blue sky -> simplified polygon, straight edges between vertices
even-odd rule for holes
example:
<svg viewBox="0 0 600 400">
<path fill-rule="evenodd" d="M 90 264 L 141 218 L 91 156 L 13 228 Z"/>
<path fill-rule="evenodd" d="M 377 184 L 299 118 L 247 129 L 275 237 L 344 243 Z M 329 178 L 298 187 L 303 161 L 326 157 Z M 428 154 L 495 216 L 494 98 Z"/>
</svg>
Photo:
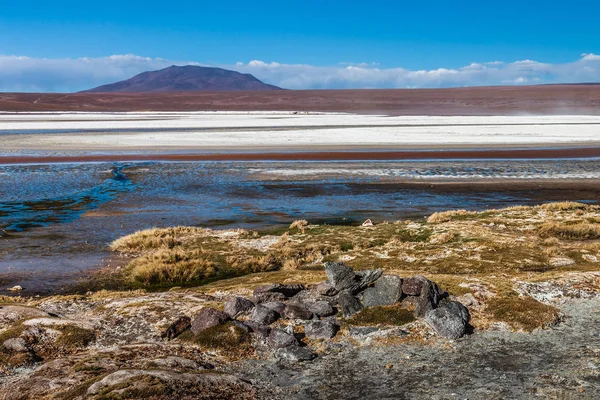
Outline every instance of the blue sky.
<svg viewBox="0 0 600 400">
<path fill-rule="evenodd" d="M 195 63 L 233 67 L 239 62 L 246 64 L 253 60 L 288 65 L 305 65 L 317 68 L 343 68 L 344 63 L 364 64 L 382 70 L 402 68 L 411 71 L 463 68 L 472 64 L 499 61 L 509 64 L 516 61 L 531 60 L 546 64 L 561 65 L 578 62 L 586 54 L 600 54 L 599 1 L 570 1 L 442 1 L 434 0 L 410 3 L 398 1 L 240 1 L 87 1 L 35 1 L 9 2 L 0 6 L 0 56 L 23 56 L 40 61 L 36 64 L 43 69 L 43 60 L 101 59 L 113 55 L 134 55 L 154 60 L 158 58 L 179 63 Z M 18 68 L 0 61 L 0 89 L 11 89 L 7 79 L 15 79 L 14 74 L 2 76 L 2 68 Z M 326 81 L 311 87 L 328 87 Z M 29 82 L 17 82 L 25 89 Z M 442 87 L 453 83 L 437 82 Z M 48 86 L 53 78 L 51 73 L 48 77 Z"/>
</svg>

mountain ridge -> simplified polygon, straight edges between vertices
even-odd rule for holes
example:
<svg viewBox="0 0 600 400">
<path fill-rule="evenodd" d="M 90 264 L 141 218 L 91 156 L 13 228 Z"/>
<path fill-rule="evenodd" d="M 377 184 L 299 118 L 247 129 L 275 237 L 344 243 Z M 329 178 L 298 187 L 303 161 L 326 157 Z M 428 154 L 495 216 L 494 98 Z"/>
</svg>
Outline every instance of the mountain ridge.
<svg viewBox="0 0 600 400">
<path fill-rule="evenodd" d="M 264 83 L 252 75 L 215 67 L 205 67 L 189 65 L 181 66 L 172 65 L 172 66 L 159 70 L 142 72 L 131 78 L 85 90 L 79 93 L 145 93 L 168 92 L 213 91 L 252 91 L 283 90 L 282 88 Z"/>
</svg>

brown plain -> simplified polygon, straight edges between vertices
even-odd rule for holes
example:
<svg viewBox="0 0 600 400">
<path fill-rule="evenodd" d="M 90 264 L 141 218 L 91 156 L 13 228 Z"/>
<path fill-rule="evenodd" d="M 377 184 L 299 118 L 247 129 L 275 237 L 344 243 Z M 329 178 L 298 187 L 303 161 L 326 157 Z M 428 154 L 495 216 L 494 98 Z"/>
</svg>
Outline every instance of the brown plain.
<svg viewBox="0 0 600 400">
<path fill-rule="evenodd" d="M 472 115 L 575 114 L 600 115 L 600 85 L 584 84 L 580 85 L 560 85 L 456 88 L 446 89 L 396 89 L 350 90 L 255 91 L 138 93 L 83 93 L 67 94 L 45 93 L 0 93 L 0 111 L 16 112 L 23 111 L 88 111 L 92 112 L 125 111 L 252 111 L 345 112 L 369 114 L 408 115 Z"/>
</svg>

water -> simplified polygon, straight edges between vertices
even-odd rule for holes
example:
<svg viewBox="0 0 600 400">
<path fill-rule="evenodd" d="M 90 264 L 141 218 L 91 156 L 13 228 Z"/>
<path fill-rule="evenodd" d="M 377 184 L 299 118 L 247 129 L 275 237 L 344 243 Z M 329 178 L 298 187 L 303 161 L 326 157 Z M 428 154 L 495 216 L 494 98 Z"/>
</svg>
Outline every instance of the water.
<svg viewBox="0 0 600 400">
<path fill-rule="evenodd" d="M 79 273 L 115 262 L 106 247 L 114 239 L 141 229 L 179 225 L 225 228 L 239 227 L 256 229 L 286 225 L 297 219 L 306 219 L 313 223 L 359 223 L 369 218 L 376 221 L 423 217 L 437 211 L 451 209 L 483 209 L 562 200 L 597 202 L 600 198 L 591 180 L 600 177 L 600 160 L 538 160 L 530 161 L 359 162 L 170 162 L 73 164 L 0 166 L 0 291 L 10 284 L 22 284 L 31 292 L 55 291 Z M 473 185 L 473 180 L 494 182 L 494 185 Z M 542 187 L 539 182 L 554 182 Z"/>
</svg>

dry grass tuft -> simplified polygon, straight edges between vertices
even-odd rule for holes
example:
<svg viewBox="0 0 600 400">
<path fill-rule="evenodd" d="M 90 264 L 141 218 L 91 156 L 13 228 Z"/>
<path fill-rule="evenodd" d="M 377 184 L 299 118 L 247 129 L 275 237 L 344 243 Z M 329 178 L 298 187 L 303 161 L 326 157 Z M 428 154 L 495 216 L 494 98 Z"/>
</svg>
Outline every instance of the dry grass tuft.
<svg viewBox="0 0 600 400">
<path fill-rule="evenodd" d="M 570 224 L 570 225 L 558 222 L 547 222 L 539 227 L 538 232 L 541 237 L 553 237 L 571 240 L 591 240 L 600 239 L 600 224 L 582 223 Z"/>
<path fill-rule="evenodd" d="M 248 355 L 253 349 L 251 345 L 251 338 L 249 333 L 232 323 L 226 323 L 220 325 L 214 326 L 204 330 L 197 335 L 195 335 L 189 330 L 180 335 L 178 339 L 184 341 L 194 343 L 206 349 L 213 350 L 219 350 L 229 357 L 236 358 Z"/>
<path fill-rule="evenodd" d="M 141 252 L 147 250 L 162 248 L 173 248 L 181 244 L 185 237 L 201 236 L 207 232 L 204 229 L 191 227 L 174 227 L 162 229 L 156 228 L 140 231 L 113 241 L 110 246 L 111 250 L 122 252 Z"/>
<path fill-rule="evenodd" d="M 505 322 L 514 329 L 530 332 L 537 328 L 541 328 L 553 325 L 557 323 L 559 319 L 559 311 L 554 307 L 541 303 L 530 297 L 512 297 L 493 298 L 488 302 L 486 310 L 495 320 Z"/>
<path fill-rule="evenodd" d="M 303 233 L 307 226 L 308 228 L 308 221 L 304 220 L 297 220 L 293 222 L 292 222 L 289 227 L 290 230 L 295 229 L 297 229 Z"/>
<path fill-rule="evenodd" d="M 540 205 L 539 208 L 548 211 L 567 211 L 582 210 L 586 210 L 590 207 L 583 203 L 564 201 L 566 202 L 560 202 L 548 203 Z"/>
<path fill-rule="evenodd" d="M 433 213 L 427 220 L 428 223 L 437 224 L 447 222 L 458 219 L 462 219 L 470 217 L 479 214 L 478 212 L 463 210 L 451 210 L 449 211 Z"/>
</svg>

